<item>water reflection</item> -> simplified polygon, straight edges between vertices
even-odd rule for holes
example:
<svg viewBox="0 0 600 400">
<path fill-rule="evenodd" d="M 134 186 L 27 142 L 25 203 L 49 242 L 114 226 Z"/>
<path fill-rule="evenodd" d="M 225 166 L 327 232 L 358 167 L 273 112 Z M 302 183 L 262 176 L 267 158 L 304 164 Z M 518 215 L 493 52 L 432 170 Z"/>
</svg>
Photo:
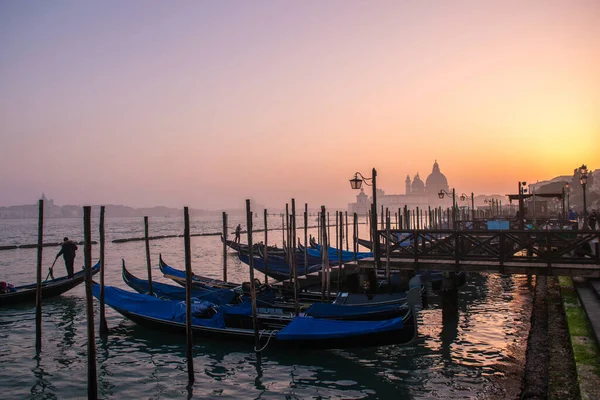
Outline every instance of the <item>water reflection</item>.
<svg viewBox="0 0 600 400">
<path fill-rule="evenodd" d="M 458 307 L 458 290 L 455 286 L 454 288 L 442 291 L 442 328 L 440 336 L 441 344 L 441 355 L 444 360 L 449 363 L 452 363 L 451 347 L 458 337 L 459 314 Z"/>
<path fill-rule="evenodd" d="M 37 362 L 35 366 L 32 370 L 35 378 L 35 384 L 31 387 L 30 392 L 34 398 L 52 399 L 56 399 L 57 397 L 55 393 L 56 389 L 48 378 L 52 378 L 52 375 L 45 372 L 42 364 L 41 363 L 41 356 L 38 352 L 33 359 Z"/>
<path fill-rule="evenodd" d="M 514 357 L 523 348 L 527 338 L 533 279 L 473 273 L 457 293 L 430 292 L 429 307 L 422 312 L 418 341 L 409 346 L 387 346 L 372 348 L 325 351 L 294 351 L 270 345 L 259 359 L 254 353 L 252 344 L 196 338 L 194 349 L 195 383 L 188 388 L 184 336 L 155 331 L 133 324 L 109 308 L 107 314 L 110 331 L 108 337 L 97 337 L 99 394 L 101 398 L 352 398 L 487 398 L 498 384 L 492 377 L 507 368 L 519 369 L 521 360 Z M 66 295 L 44 303 L 43 352 L 34 362 L 35 307 L 12 308 L 0 311 L 0 340 L 7 351 L 0 352 L 0 381 L 3 387 L 2 399 L 43 398 L 73 398 L 86 396 L 86 332 L 84 287 L 77 287 Z M 107 243 L 107 283 L 124 288 L 120 272 L 121 258 L 125 258 L 134 273 L 145 274 L 145 248 L 141 241 L 121 244 Z M 221 245 L 218 237 L 193 237 L 195 268 L 197 272 L 216 277 L 222 277 Z M 183 265 L 183 240 L 176 238 L 152 242 L 152 260 L 157 260 L 159 251 L 175 264 Z M 141 220 L 109 220 L 113 238 L 141 235 L 144 229 Z M 7 252 L 0 265 L 35 265 L 35 251 Z M 232 259 L 229 265 L 229 278 L 233 281 L 247 280 L 248 268 Z M 35 268 L 21 268 L 11 279 L 27 283 L 35 281 Z M 153 225 L 152 230 L 181 231 L 181 224 L 164 221 L 167 226 Z M 81 231 L 81 220 L 77 219 L 72 225 L 67 220 L 60 231 Z M 220 227 L 220 217 L 199 228 L 205 231 Z M 37 232 L 33 223 L 33 242 Z M 238 260 L 232 252 L 226 256 Z"/>
<path fill-rule="evenodd" d="M 254 365 L 256 372 L 256 377 L 254 383 L 255 388 L 259 390 L 261 395 L 266 391 L 266 387 L 264 385 L 262 381 L 263 374 L 262 363 L 262 357 L 260 353 L 258 353 L 254 355 L 256 356 L 256 357 L 254 362 L 249 359 L 247 360 L 252 364 L 250 365 Z"/>
</svg>

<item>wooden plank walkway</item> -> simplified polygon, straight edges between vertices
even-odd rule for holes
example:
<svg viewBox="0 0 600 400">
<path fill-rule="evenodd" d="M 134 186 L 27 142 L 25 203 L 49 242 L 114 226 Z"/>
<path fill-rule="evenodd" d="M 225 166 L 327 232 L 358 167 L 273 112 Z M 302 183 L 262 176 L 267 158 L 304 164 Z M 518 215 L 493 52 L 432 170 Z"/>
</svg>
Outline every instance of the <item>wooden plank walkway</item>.
<svg viewBox="0 0 600 400">
<path fill-rule="evenodd" d="M 549 266 L 546 262 L 524 261 L 506 261 L 502 264 L 498 261 L 478 261 L 466 260 L 457 262 L 453 260 L 420 259 L 417 263 L 414 259 L 404 258 L 390 258 L 390 270 L 433 270 L 445 272 L 457 272 L 461 271 L 470 272 L 484 272 L 506 274 L 524 274 L 554 276 L 576 276 L 594 278 L 600 278 L 600 265 L 591 263 L 596 260 L 590 259 L 590 264 L 576 264 L 556 263 Z M 358 261 L 345 264 L 347 266 L 356 266 L 359 268 L 375 268 L 375 263 L 373 258 L 368 258 Z M 386 261 L 382 260 L 381 264 L 384 269 L 386 265 Z"/>
</svg>

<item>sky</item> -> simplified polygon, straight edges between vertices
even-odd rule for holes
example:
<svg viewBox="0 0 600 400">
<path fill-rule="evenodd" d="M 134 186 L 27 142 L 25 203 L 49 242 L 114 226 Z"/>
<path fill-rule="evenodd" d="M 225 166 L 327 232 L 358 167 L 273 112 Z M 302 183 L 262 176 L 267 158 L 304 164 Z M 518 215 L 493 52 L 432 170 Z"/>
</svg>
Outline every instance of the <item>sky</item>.
<svg viewBox="0 0 600 400">
<path fill-rule="evenodd" d="M 331 0 L 274 1 L 247 0 L 201 1 L 114 0 L 92 1 L 4 0 L 0 2 L 0 206 L 35 203 L 43 192 L 57 204 L 121 204 L 138 207 L 159 205 L 210 209 L 243 208 L 247 197 L 277 209 L 293 198 L 310 206 L 344 207 L 357 196 L 348 183 L 356 171 L 368 175 L 376 167 L 378 186 L 390 194 L 403 194 L 406 175 L 427 177 L 436 159 L 451 188 L 461 192 L 480 194 L 513 193 L 518 181 L 536 182 L 567 174 L 584 162 L 592 171 L 600 166 L 600 0 L 383 1 Z"/>
</svg>

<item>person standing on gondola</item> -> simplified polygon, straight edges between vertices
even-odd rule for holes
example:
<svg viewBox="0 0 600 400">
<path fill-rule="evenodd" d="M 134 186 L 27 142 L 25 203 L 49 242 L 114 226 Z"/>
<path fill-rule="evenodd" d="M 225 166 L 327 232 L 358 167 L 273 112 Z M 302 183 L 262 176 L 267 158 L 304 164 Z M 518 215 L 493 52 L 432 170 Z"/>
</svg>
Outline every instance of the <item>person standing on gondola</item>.
<svg viewBox="0 0 600 400">
<path fill-rule="evenodd" d="M 74 260 L 76 256 L 77 244 L 73 241 L 68 239 L 68 237 L 64 237 L 63 242 L 61 246 L 61 250 L 59 252 L 56 256 L 55 261 L 57 260 L 60 255 L 62 255 L 64 260 L 67 273 L 68 277 L 72 278 L 74 274 Z"/>
<path fill-rule="evenodd" d="M 241 235 L 241 224 L 238 224 L 235 230 L 235 243 L 240 243 Z"/>
</svg>

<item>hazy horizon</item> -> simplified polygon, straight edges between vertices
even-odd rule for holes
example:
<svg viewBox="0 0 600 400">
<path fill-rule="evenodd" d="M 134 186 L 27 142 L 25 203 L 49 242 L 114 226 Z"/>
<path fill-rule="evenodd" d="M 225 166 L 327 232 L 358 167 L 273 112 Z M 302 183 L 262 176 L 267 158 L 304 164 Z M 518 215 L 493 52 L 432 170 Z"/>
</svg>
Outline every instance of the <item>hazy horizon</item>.
<svg viewBox="0 0 600 400">
<path fill-rule="evenodd" d="M 120 204 L 138 208 L 158 206 L 215 210 L 243 208 L 247 197 L 267 206 L 281 208 L 293 197 L 300 204 L 340 208 L 356 200 L 348 182 L 357 170 L 368 176 L 374 166 L 378 172 L 378 187 L 390 194 L 403 194 L 405 176 L 427 178 L 435 160 L 457 193 L 514 194 L 517 181 L 537 182 L 569 174 L 584 162 L 593 171 L 600 163 L 600 2 L 595 0 L 406 2 L 392 1 L 339 1 L 167 2 L 148 0 L 71 2 L 73 1 L 0 1 L 0 179 L 1 185 L 0 206 L 33 203 L 43 192 L 57 204 Z"/>
</svg>

